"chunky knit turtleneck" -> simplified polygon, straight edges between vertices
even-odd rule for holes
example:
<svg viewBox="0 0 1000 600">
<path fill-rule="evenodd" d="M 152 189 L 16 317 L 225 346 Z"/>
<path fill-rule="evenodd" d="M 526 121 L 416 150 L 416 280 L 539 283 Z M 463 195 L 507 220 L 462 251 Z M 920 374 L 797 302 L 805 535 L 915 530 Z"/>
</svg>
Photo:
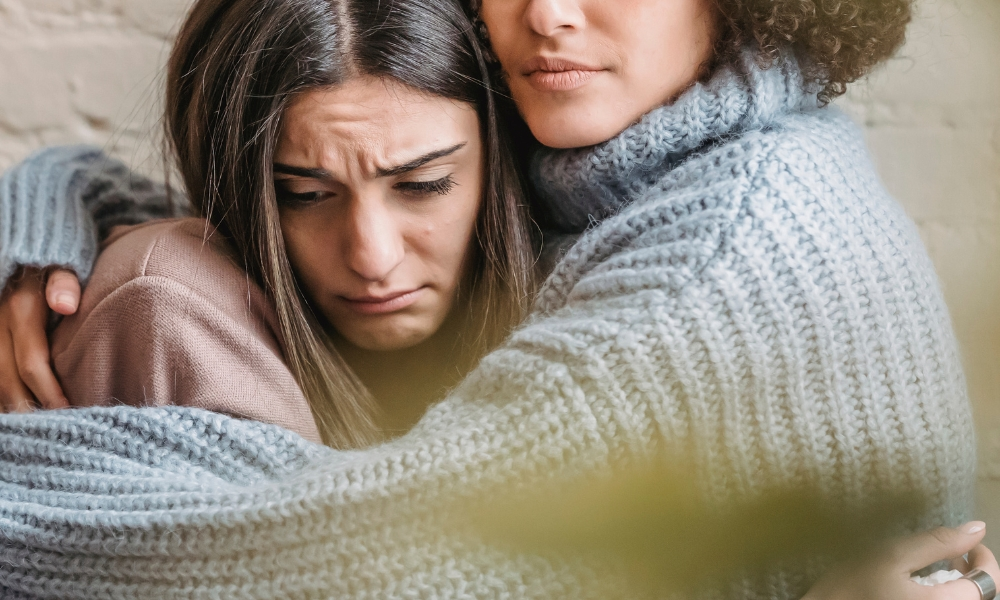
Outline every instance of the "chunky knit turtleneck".
<svg viewBox="0 0 1000 600">
<path fill-rule="evenodd" d="M 707 83 L 697 83 L 672 104 L 655 109 L 613 139 L 593 147 L 573 150 L 544 150 L 537 153 L 531 165 L 531 180 L 559 231 L 578 233 L 631 203 L 661 177 L 690 155 L 733 136 L 768 127 L 788 113 L 817 107 L 816 95 L 806 90 L 797 63 L 793 60 L 780 60 L 772 69 L 760 70 L 755 65 L 749 52 L 741 64 L 722 66 Z"/>
<path fill-rule="evenodd" d="M 571 231 L 596 220 L 554 268 L 529 319 L 405 436 L 375 448 L 344 453 L 316 447 L 272 427 L 190 410 L 113 409 L 3 416 L 0 424 L 0 583 L 9 597 L 68 598 L 285 598 L 609 598 L 624 593 L 614 581 L 572 565 L 501 553 L 474 540 L 443 533 L 450 498 L 500 496 L 512 487 L 601 468 L 618 457 L 652 456 L 666 448 L 683 448 L 695 466 L 706 502 L 751 496 L 768 483 L 814 481 L 838 502 L 865 501 L 890 490 L 916 490 L 929 500 L 917 527 L 958 523 L 970 514 L 974 466 L 973 428 L 963 377 L 946 307 L 915 228 L 879 184 L 858 130 L 846 117 L 802 94 L 794 64 L 784 60 L 772 70 L 724 69 L 606 144 L 587 150 L 545 153 L 537 160 L 534 179 Z M 811 574 L 774 573 L 757 579 L 735 581 L 722 595 L 732 598 L 795 598 L 803 592 Z"/>
</svg>

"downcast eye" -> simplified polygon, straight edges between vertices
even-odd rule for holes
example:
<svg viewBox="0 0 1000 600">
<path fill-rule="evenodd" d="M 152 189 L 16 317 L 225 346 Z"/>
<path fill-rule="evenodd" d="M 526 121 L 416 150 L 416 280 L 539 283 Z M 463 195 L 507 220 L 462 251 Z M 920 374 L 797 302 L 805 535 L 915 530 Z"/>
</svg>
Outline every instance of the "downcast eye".
<svg viewBox="0 0 1000 600">
<path fill-rule="evenodd" d="M 456 185 L 452 175 L 447 176 L 433 181 L 411 181 L 398 183 L 393 187 L 405 193 L 420 196 L 435 195 L 446 195 L 452 191 Z"/>
<path fill-rule="evenodd" d="M 300 193 L 293 192 L 286 187 L 281 181 L 275 183 L 275 187 L 276 197 L 279 205 L 292 206 L 303 206 L 317 203 L 327 199 L 335 195 L 333 192 L 320 190 Z"/>
</svg>

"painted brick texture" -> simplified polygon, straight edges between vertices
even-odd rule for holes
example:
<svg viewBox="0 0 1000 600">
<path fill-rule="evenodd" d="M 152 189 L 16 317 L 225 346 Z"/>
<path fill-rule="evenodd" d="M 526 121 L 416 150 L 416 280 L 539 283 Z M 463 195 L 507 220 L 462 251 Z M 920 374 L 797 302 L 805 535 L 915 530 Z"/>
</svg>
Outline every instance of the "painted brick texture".
<svg viewBox="0 0 1000 600">
<path fill-rule="evenodd" d="M 995 524 L 988 539 L 996 550 L 1000 545 L 1000 58 L 1000 0 L 918 0 L 918 15 L 901 56 L 856 87 L 839 104 L 865 126 L 872 151 L 885 182 L 919 226 L 940 274 L 962 349 L 979 429 L 980 469 L 979 516 Z M 161 173 L 159 119 L 162 74 L 171 36 L 190 0 L 0 0 L 0 169 L 4 169 L 37 148 L 50 144 L 87 142 L 102 145 L 146 173 Z"/>
<path fill-rule="evenodd" d="M 5 168 L 38 147 L 53 144 L 88 142 L 103 145 L 148 173 L 161 171 L 159 122 L 162 73 L 172 33 L 190 1 L 186 0 L 0 0 L 0 168 Z"/>
</svg>

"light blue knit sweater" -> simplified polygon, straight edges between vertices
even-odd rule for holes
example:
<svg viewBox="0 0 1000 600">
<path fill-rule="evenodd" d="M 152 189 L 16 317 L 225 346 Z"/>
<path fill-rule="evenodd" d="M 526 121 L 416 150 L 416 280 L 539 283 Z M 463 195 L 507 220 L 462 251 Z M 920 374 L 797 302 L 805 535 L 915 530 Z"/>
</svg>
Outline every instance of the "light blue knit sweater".
<svg viewBox="0 0 1000 600">
<path fill-rule="evenodd" d="M 96 257 L 97 239 L 106 237 L 109 230 L 116 225 L 136 224 L 147 220 L 184 214 L 189 209 L 181 197 L 174 203 L 164 186 L 132 173 L 123 163 L 106 155 L 98 148 L 86 146 L 46 147 L 0 177 L 0 290 L 19 267 L 38 267 L 61 266 L 74 270 L 84 282 L 88 278 Z"/>
<path fill-rule="evenodd" d="M 956 346 L 935 275 L 914 227 L 878 182 L 858 129 L 834 109 L 817 107 L 791 61 L 769 70 L 722 68 L 711 78 L 600 147 L 566 152 L 544 152 L 535 162 L 533 180 L 570 229 L 598 220 L 555 266 L 529 319 L 405 436 L 376 448 L 345 452 L 314 446 L 274 427 L 186 409 L 97 409 L 0 417 L 0 582 L 9 597 L 68 598 L 609 598 L 621 593 L 615 582 L 592 571 L 530 557 L 507 555 L 440 529 L 451 498 L 503 494 L 511 486 L 597 468 L 620 456 L 649 456 L 668 448 L 685 448 L 697 466 L 706 498 L 746 497 L 766 482 L 815 480 L 839 501 L 869 498 L 887 489 L 917 489 L 931 500 L 921 526 L 958 522 L 969 516 L 974 466 L 973 428 Z M 796 574 L 776 574 L 729 587 L 732 598 L 791 598 L 801 593 L 807 580 Z"/>
</svg>

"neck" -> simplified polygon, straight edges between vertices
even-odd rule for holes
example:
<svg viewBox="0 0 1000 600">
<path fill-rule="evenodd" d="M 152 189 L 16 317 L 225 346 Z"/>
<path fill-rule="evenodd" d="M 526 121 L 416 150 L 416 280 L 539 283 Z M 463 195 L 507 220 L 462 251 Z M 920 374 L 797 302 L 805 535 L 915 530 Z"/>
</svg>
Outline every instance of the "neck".
<svg viewBox="0 0 1000 600">
<path fill-rule="evenodd" d="M 461 318 L 450 317 L 433 336 L 417 345 L 403 350 L 389 351 L 367 350 L 356 346 L 334 332 L 333 337 L 335 346 L 340 354 L 376 400 L 381 411 L 376 420 L 381 429 L 389 438 L 405 433 L 419 420 L 429 406 L 444 396 L 446 392 L 460 380 L 467 368 L 462 364 Z"/>
</svg>

